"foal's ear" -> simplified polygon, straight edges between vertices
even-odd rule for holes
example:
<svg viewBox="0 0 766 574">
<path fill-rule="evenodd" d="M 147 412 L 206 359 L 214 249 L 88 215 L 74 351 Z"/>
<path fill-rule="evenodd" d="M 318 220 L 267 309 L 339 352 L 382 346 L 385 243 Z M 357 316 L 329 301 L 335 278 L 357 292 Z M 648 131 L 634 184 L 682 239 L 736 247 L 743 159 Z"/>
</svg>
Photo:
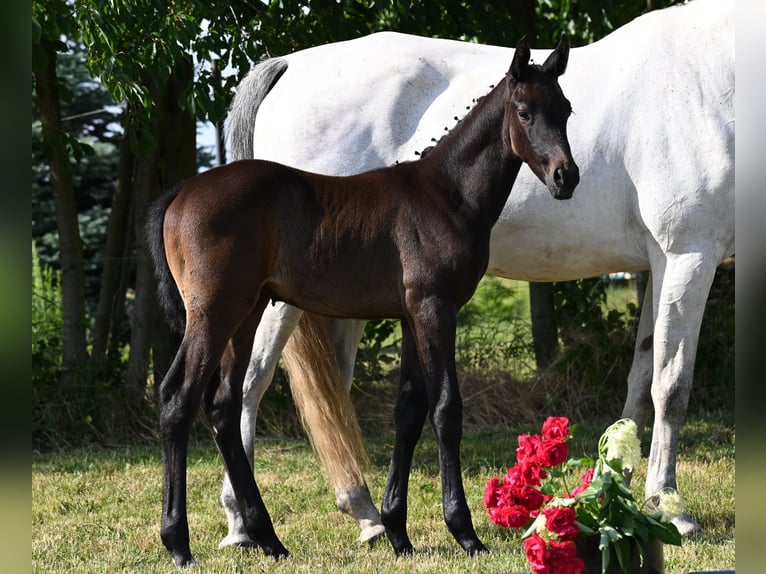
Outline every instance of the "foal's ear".
<svg viewBox="0 0 766 574">
<path fill-rule="evenodd" d="M 511 78 L 517 82 L 521 81 L 526 74 L 530 57 L 530 48 L 525 36 L 518 41 L 509 71 Z"/>
<path fill-rule="evenodd" d="M 562 75 L 565 71 L 567 66 L 570 47 L 569 41 L 566 35 L 562 33 L 559 41 L 555 49 L 547 58 L 542 66 L 542 70 L 546 73 L 554 74 L 558 76 Z"/>
</svg>

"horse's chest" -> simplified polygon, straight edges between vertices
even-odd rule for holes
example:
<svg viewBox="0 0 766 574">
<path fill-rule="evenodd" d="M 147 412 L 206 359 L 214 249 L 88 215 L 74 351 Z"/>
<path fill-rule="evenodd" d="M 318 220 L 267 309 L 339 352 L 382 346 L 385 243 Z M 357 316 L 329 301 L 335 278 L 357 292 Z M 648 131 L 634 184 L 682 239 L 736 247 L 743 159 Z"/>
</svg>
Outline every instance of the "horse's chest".
<svg viewBox="0 0 766 574">
<path fill-rule="evenodd" d="M 400 238 L 399 249 L 405 287 L 416 287 L 426 290 L 439 290 L 447 287 L 460 299 L 470 297 L 487 266 L 489 247 L 489 234 L 472 229 L 467 224 L 450 222 L 446 225 L 440 222 L 425 226 L 414 226 Z"/>
</svg>

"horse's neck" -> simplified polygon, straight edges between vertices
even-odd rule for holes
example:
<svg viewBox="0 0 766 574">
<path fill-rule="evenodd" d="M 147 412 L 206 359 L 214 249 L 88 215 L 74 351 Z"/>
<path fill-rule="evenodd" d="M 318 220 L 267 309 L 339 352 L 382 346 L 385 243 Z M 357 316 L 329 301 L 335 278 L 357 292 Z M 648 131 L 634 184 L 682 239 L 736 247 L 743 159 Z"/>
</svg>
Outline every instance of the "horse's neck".
<svg viewBox="0 0 766 574">
<path fill-rule="evenodd" d="M 504 121 L 505 102 L 507 88 L 504 80 L 479 102 L 473 110 L 423 159 L 436 174 L 436 179 L 445 192 L 453 196 L 457 194 L 465 212 L 480 221 L 493 225 L 499 217 L 523 161 L 512 152 Z"/>
</svg>

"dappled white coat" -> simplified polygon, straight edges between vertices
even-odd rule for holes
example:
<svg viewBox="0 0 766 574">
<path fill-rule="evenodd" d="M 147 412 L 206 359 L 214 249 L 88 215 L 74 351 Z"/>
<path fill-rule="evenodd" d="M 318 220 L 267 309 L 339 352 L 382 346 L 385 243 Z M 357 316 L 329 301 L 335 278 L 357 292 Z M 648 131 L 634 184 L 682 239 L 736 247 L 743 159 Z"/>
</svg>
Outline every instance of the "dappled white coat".
<svg viewBox="0 0 766 574">
<path fill-rule="evenodd" d="M 646 493 L 676 484 L 675 467 L 680 425 L 685 417 L 702 314 L 717 265 L 734 251 L 734 0 L 694 0 L 688 4 L 645 14 L 592 45 L 571 49 L 568 68 L 559 82 L 574 111 L 567 125 L 572 154 L 580 168 L 581 180 L 571 200 L 557 202 L 524 164 L 492 236 L 488 273 L 526 281 L 558 281 L 595 276 L 610 272 L 652 269 L 652 277 L 643 309 L 624 413 L 644 426 L 654 406 L 655 416 Z M 288 68 L 260 105 L 251 134 L 252 156 L 326 174 L 346 175 L 417 158 L 417 154 L 455 125 L 476 99 L 505 76 L 514 49 L 381 32 L 364 38 L 317 47 L 287 55 Z M 260 326 L 248 379 L 242 424 L 243 440 L 251 457 L 256 405 L 270 381 L 276 360 L 300 313 L 285 306 L 270 307 Z M 346 342 L 341 352 L 348 384 L 362 323 L 342 322 L 336 337 Z M 549 50 L 532 50 L 532 61 L 542 63 Z M 683 532 L 697 526 L 688 516 L 677 524 Z M 229 542 L 237 540 L 232 530 L 231 510 Z"/>
</svg>

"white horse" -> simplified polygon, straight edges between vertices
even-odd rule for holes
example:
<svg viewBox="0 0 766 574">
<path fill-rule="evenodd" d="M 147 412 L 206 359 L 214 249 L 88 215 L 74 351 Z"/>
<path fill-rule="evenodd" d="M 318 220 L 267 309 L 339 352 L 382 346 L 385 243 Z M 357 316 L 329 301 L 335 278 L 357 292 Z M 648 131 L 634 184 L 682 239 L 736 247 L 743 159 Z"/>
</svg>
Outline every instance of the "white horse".
<svg viewBox="0 0 766 574">
<path fill-rule="evenodd" d="M 577 194 L 568 202 L 555 202 L 530 170 L 522 168 L 501 218 L 493 229 L 488 273 L 513 279 L 546 282 L 592 277 L 610 272 L 650 270 L 651 274 L 643 304 L 623 412 L 643 429 L 655 412 L 645 492 L 650 495 L 667 486 L 676 487 L 676 462 L 680 431 L 690 395 L 701 319 L 717 265 L 734 252 L 734 0 L 693 0 L 687 4 L 645 14 L 591 45 L 573 49 L 561 85 L 575 109 L 568 128 L 572 152 L 582 172 Z M 380 33 L 354 40 L 315 47 L 258 64 L 240 84 L 227 121 L 233 158 L 264 158 L 316 172 L 344 176 L 410 159 L 446 132 L 505 71 L 513 49 L 392 33 Z M 315 364 L 296 365 L 295 359 L 308 354 L 305 347 L 289 349 L 295 339 L 310 347 L 317 338 L 297 337 L 313 317 L 283 303 L 268 307 L 259 327 L 245 384 L 241 427 L 244 445 L 252 464 L 257 407 L 271 380 L 283 347 L 293 393 L 302 405 L 311 404 L 312 377 L 333 375 L 332 362 L 320 375 Z M 371 540 L 385 532 L 357 461 L 342 439 L 355 424 L 339 425 L 301 407 L 304 423 L 334 486 L 339 508 L 359 521 L 361 540 Z M 350 388 L 355 356 L 365 322 L 326 319 L 335 346 L 337 363 L 346 389 Z M 221 499 L 229 520 L 229 532 L 220 546 L 249 543 L 227 478 Z M 699 525 L 687 514 L 675 522 L 684 535 L 699 529 Z M 546 52 L 532 51 L 533 61 L 543 62 Z"/>
</svg>

